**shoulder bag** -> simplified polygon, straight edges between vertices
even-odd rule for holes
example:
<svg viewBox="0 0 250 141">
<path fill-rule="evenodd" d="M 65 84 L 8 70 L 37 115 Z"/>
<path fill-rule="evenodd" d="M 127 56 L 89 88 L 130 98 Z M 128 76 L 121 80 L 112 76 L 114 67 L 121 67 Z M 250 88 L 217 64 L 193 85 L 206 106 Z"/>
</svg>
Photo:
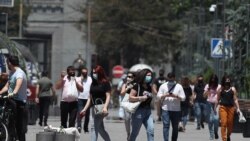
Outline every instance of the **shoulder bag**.
<svg viewBox="0 0 250 141">
<path fill-rule="evenodd" d="M 107 116 L 109 114 L 107 113 L 103 113 L 103 109 L 105 104 L 104 103 L 102 99 L 100 98 L 95 99 L 95 103 L 93 100 L 93 99 L 92 97 L 92 101 L 94 105 L 94 114 L 97 115 Z M 102 104 L 97 104 L 98 102 Z"/>
<path fill-rule="evenodd" d="M 140 101 L 134 102 L 130 102 L 129 99 L 129 95 L 130 94 L 126 93 L 121 103 L 121 107 L 123 107 L 125 111 L 126 109 L 127 112 L 134 113 L 136 111 L 139 106 L 141 102 Z M 139 97 L 140 90 L 140 86 L 138 85 L 137 97 L 138 95 Z"/>
</svg>

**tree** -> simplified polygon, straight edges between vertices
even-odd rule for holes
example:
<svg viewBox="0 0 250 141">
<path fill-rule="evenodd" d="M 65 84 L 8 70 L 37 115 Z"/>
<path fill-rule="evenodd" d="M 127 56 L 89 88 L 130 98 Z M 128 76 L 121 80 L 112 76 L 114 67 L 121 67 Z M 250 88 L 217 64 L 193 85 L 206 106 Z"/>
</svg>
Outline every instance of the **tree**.
<svg viewBox="0 0 250 141">
<path fill-rule="evenodd" d="M 14 7 L 10 8 L 2 7 L 0 7 L 0 12 L 7 13 L 8 13 L 8 36 L 18 36 L 19 26 L 19 8 L 20 0 L 15 0 L 15 2 Z M 26 21 L 30 12 L 30 7 L 28 5 L 24 5 L 23 10 L 23 26 L 25 26 Z"/>
</svg>

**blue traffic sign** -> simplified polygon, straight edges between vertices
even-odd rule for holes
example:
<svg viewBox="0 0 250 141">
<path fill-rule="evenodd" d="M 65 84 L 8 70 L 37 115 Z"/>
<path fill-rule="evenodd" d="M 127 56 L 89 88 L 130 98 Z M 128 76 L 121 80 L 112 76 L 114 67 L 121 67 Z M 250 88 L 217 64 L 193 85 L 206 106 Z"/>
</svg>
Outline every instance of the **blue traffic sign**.
<svg viewBox="0 0 250 141">
<path fill-rule="evenodd" d="M 211 41 L 211 57 L 216 58 L 222 58 L 223 56 L 223 43 L 222 38 L 212 38 Z"/>
</svg>

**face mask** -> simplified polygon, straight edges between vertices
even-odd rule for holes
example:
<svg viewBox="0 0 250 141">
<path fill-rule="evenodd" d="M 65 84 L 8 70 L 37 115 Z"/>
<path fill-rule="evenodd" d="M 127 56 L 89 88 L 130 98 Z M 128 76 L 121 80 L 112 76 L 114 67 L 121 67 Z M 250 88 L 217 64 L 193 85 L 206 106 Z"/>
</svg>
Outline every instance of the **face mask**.
<svg viewBox="0 0 250 141">
<path fill-rule="evenodd" d="M 225 86 L 229 86 L 230 88 L 231 83 L 229 82 L 225 82 Z"/>
<path fill-rule="evenodd" d="M 87 77 L 87 73 L 82 73 L 82 75 L 85 79 Z"/>
<path fill-rule="evenodd" d="M 151 76 L 146 76 L 145 78 L 145 82 L 148 83 L 150 83 L 152 78 Z"/>
<path fill-rule="evenodd" d="M 73 77 L 74 75 L 75 77 L 75 72 L 71 72 L 69 75 Z"/>
<path fill-rule="evenodd" d="M 96 81 L 98 79 L 98 75 L 97 74 L 93 74 L 93 77 Z"/>
<path fill-rule="evenodd" d="M 203 83 L 203 80 L 198 80 L 198 83 Z"/>
</svg>

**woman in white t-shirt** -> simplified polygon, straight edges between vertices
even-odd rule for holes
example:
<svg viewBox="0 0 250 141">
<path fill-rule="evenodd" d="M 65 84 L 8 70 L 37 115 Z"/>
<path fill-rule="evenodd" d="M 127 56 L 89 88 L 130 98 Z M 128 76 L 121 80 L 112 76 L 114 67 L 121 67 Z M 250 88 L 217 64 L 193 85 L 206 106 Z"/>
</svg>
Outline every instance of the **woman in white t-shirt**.
<svg viewBox="0 0 250 141">
<path fill-rule="evenodd" d="M 220 88 L 222 86 L 218 84 L 218 78 L 216 74 L 213 74 L 210 76 L 209 83 L 205 85 L 204 92 L 204 97 L 207 97 L 207 117 L 206 117 L 208 124 L 210 136 L 210 140 L 216 139 L 220 138 L 218 136 L 218 134 L 219 118 L 217 112 L 215 103 L 216 105 L 217 101 L 217 92 Z"/>
</svg>

